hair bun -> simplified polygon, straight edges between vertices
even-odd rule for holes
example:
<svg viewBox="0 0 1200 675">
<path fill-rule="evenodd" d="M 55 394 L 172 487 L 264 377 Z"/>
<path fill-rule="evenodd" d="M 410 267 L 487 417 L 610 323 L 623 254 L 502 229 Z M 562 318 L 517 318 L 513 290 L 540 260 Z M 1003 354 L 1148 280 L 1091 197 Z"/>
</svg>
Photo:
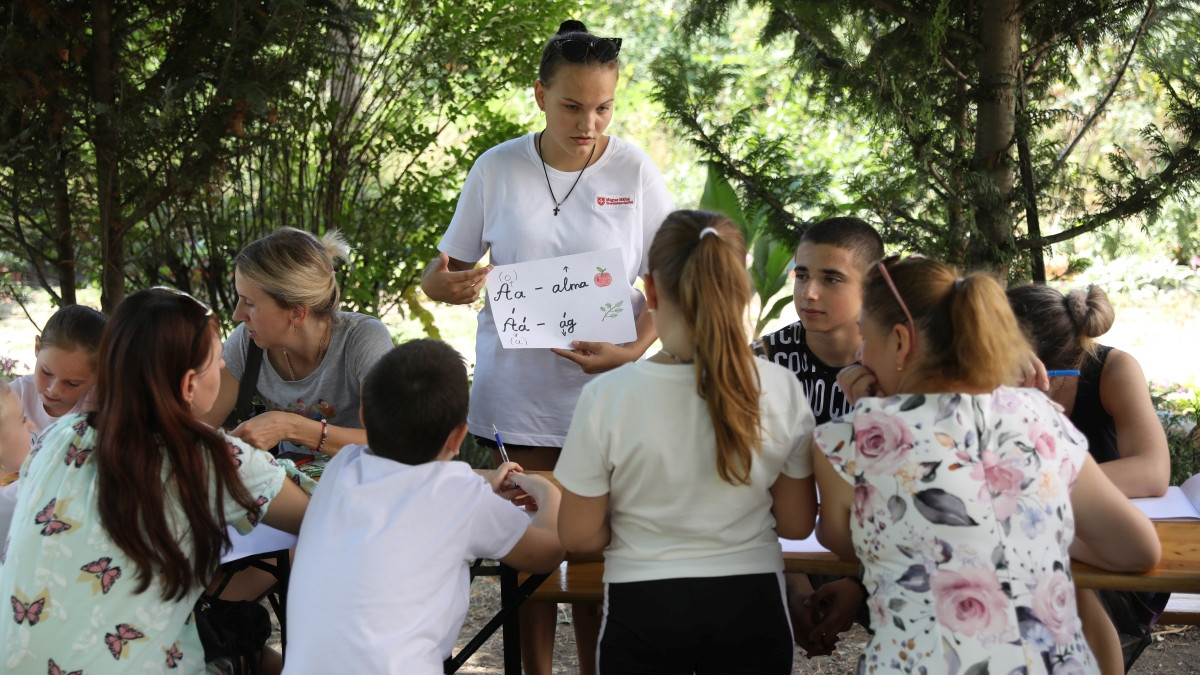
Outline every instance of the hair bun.
<svg viewBox="0 0 1200 675">
<path fill-rule="evenodd" d="M 1087 303 L 1088 295 L 1087 291 L 1080 289 L 1072 289 L 1064 296 L 1064 302 L 1069 318 L 1075 326 L 1080 327 L 1085 325 L 1089 308 Z"/>
<path fill-rule="evenodd" d="M 578 32 L 586 33 L 588 32 L 586 26 L 580 21 L 572 19 L 561 23 L 557 32 L 556 35 Z"/>
</svg>

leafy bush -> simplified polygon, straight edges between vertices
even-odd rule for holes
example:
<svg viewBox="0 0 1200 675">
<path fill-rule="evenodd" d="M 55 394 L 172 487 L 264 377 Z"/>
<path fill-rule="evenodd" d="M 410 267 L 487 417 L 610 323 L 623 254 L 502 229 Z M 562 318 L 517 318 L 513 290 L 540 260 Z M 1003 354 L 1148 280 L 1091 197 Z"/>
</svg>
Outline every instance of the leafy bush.
<svg viewBox="0 0 1200 675">
<path fill-rule="evenodd" d="M 1133 298 L 1156 297 L 1160 292 L 1178 290 L 1191 293 L 1200 292 L 1200 272 L 1195 267 L 1177 264 L 1165 258 L 1150 259 L 1135 257 L 1122 257 L 1111 261 L 1092 265 L 1072 280 L 1072 285 L 1095 284 L 1105 289 L 1110 295 L 1125 294 Z"/>
<path fill-rule="evenodd" d="M 473 435 L 467 434 L 460 446 L 460 450 L 457 459 L 467 462 L 472 468 L 479 469 L 490 469 L 494 468 L 491 456 L 488 449 L 478 444 Z"/>
<path fill-rule="evenodd" d="M 1200 472 L 1200 390 L 1172 383 L 1151 383 L 1150 390 L 1152 399 L 1167 436 L 1172 468 L 1171 475 L 1171 485 L 1178 485 L 1191 476 Z"/>
<path fill-rule="evenodd" d="M 17 359 L 2 355 L 0 355 L 0 378 L 11 380 L 29 373 L 31 369 L 29 365 Z"/>
</svg>

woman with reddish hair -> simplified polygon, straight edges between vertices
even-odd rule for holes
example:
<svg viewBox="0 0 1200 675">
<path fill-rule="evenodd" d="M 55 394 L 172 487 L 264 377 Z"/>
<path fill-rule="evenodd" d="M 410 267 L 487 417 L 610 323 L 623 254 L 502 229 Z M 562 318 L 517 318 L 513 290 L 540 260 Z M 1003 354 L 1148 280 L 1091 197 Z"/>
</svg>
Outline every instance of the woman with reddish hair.
<svg viewBox="0 0 1200 675">
<path fill-rule="evenodd" d="M 272 457 L 199 421 L 217 398 L 223 364 L 217 326 L 209 309 L 189 296 L 161 288 L 131 294 L 115 311 L 104 332 L 99 350 L 95 413 L 66 416 L 44 433 L 21 470 L 20 491 L 0 569 L 0 594 L 11 599 L 12 621 L 0 621 L 5 667 L 16 672 L 57 672 L 118 673 L 172 670 L 194 673 L 205 670 L 204 653 L 191 615 L 194 604 L 217 569 L 222 548 L 228 544 L 227 524 L 246 533 L 260 521 L 296 533 L 309 499 Z"/>
<path fill-rule="evenodd" d="M 1036 389 L 1007 387 L 1028 360 L 1028 348 L 1000 283 L 980 272 L 961 278 L 953 268 L 928 258 L 881 262 L 867 279 L 860 318 L 863 341 L 853 379 L 866 372 L 873 380 L 871 395 L 858 399 L 848 415 L 817 427 L 814 464 L 821 500 L 818 540 L 842 558 L 861 560 L 874 636 L 860 658 L 857 672 L 1099 672 L 1081 627 L 1070 565 L 1072 558 L 1114 571 L 1144 571 L 1157 565 L 1161 550 L 1153 525 L 1112 483 L 1088 454 L 1086 440 L 1046 395 Z"/>
</svg>

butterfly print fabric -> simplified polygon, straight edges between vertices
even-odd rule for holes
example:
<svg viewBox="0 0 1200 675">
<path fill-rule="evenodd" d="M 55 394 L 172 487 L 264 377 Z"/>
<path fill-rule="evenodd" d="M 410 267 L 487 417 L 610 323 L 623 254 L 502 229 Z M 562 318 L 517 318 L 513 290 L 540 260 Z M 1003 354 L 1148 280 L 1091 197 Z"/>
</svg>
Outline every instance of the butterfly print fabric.
<svg viewBox="0 0 1200 675">
<path fill-rule="evenodd" d="M 39 453 L 28 461 L 19 480 L 20 491 L 5 554 L 0 566 L 0 594 L 10 598 L 11 617 L 0 621 L 0 671 L 80 675 L 121 675 L 134 672 L 204 672 L 203 650 L 194 626 L 187 621 L 202 589 L 194 588 L 181 599 L 164 600 L 157 591 L 155 580 L 144 593 L 136 593 L 136 567 L 111 540 L 98 518 L 95 432 L 82 415 L 49 427 L 39 440 Z M 277 463 L 268 455 L 227 436 L 232 452 L 239 461 L 238 472 L 248 491 L 257 498 L 258 512 L 251 513 L 231 501 L 223 506 L 226 521 L 243 533 L 249 532 L 294 469 L 289 463 Z M 171 523 L 187 523 L 181 508 L 166 493 Z M 163 467 L 162 481 L 168 485 L 169 467 Z"/>
</svg>

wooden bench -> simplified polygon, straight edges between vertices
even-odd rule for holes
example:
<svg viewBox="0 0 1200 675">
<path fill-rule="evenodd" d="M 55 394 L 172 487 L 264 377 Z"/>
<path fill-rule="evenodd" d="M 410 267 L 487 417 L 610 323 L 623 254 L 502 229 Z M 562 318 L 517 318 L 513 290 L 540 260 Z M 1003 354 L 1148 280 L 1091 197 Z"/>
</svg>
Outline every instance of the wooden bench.
<svg viewBox="0 0 1200 675">
<path fill-rule="evenodd" d="M 1200 594 L 1178 593 L 1173 593 L 1157 625 L 1200 625 Z"/>
<path fill-rule="evenodd" d="M 603 561 L 573 561 L 569 564 L 564 563 L 541 584 L 528 599 L 529 602 L 538 602 L 599 604 L 603 602 Z M 523 574 L 519 576 L 522 581 L 528 576 Z"/>
</svg>

